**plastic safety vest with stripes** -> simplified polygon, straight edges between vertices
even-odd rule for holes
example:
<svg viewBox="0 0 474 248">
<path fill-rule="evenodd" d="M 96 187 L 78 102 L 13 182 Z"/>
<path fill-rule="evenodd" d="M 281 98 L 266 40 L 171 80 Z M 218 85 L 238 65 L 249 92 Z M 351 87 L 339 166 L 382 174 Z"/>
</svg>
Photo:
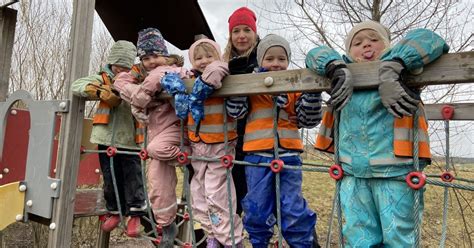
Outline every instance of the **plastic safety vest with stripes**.
<svg viewBox="0 0 474 248">
<path fill-rule="evenodd" d="M 105 102 L 104 101 L 100 101 L 93 118 L 93 125 L 99 124 L 103 124 L 107 125 L 109 123 L 110 119 L 111 109 L 109 105 Z M 145 129 L 145 126 L 140 123 L 141 122 L 135 121 L 135 141 L 138 145 L 139 144 L 144 142 Z M 106 72 L 102 72 L 101 74 L 104 84 L 108 85 L 112 85 L 111 81 Z"/>
<path fill-rule="evenodd" d="M 400 157 L 413 157 L 414 126 L 414 117 L 404 116 L 401 118 L 394 118 L 394 138 L 393 143 L 394 151 L 394 155 Z M 323 116 L 319 132 L 316 138 L 316 141 L 314 147 L 319 150 L 334 153 L 333 133 L 334 117 L 331 111 L 326 111 Z M 420 115 L 418 118 L 418 156 L 421 158 L 431 158 L 430 146 L 429 145 L 428 125 L 423 108 Z M 419 108 L 422 108 L 421 104 Z"/>
<path fill-rule="evenodd" d="M 196 136 L 196 126 L 191 114 L 189 114 L 188 119 L 188 135 L 190 140 L 194 142 L 199 142 L 201 141 L 208 144 L 218 143 L 222 143 L 225 141 L 224 132 L 225 132 L 224 127 L 224 98 L 213 97 L 215 98 L 210 98 L 204 101 L 204 113 L 205 115 L 203 120 L 201 120 L 199 132 L 199 136 Z M 227 137 L 228 141 L 233 140 L 237 138 L 236 125 L 236 121 L 232 118 L 227 116 Z"/>
<path fill-rule="evenodd" d="M 299 94 L 289 93 L 289 105 L 285 109 L 280 109 L 278 113 L 278 123 L 277 127 L 278 137 L 274 137 L 273 124 L 274 126 L 274 112 L 273 108 L 274 106 L 272 96 L 266 95 L 250 96 L 250 112 L 247 117 L 247 122 L 245 130 L 243 150 L 248 152 L 251 151 L 262 151 L 269 150 L 274 148 L 274 138 L 278 138 L 279 146 L 285 149 L 303 151 L 303 145 L 298 130 L 297 124 L 289 120 L 289 115 L 296 115 L 294 105 Z"/>
</svg>

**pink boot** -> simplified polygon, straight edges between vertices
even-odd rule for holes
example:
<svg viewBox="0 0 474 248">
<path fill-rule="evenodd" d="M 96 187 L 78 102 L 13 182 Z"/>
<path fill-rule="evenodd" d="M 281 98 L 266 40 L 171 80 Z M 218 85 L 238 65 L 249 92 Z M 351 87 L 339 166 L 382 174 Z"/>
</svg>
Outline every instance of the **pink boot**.
<svg viewBox="0 0 474 248">
<path fill-rule="evenodd" d="M 126 231 L 127 236 L 132 237 L 136 237 L 139 235 L 140 231 L 140 227 L 141 225 L 139 216 L 132 216 L 129 220 L 127 226 L 127 233 Z"/>
<path fill-rule="evenodd" d="M 109 215 L 101 226 L 101 229 L 106 232 L 110 232 L 114 229 L 119 225 L 121 220 L 119 215 Z"/>
</svg>

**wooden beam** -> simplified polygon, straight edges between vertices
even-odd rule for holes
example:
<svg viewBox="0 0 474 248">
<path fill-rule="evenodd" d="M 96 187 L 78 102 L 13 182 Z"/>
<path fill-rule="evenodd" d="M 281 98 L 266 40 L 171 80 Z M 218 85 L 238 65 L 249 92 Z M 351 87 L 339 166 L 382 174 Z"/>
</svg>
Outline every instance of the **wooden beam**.
<svg viewBox="0 0 474 248">
<path fill-rule="evenodd" d="M 448 106 L 450 106 L 454 108 L 454 114 L 451 120 L 474 120 L 474 103 L 449 103 L 445 104 L 429 104 L 425 105 L 425 109 L 428 121 L 429 120 L 444 120 L 443 116 L 442 115 L 442 111 L 443 107 Z"/>
<path fill-rule="evenodd" d="M 55 229 L 50 231 L 49 236 L 48 247 L 52 248 L 57 247 L 71 247 L 71 242 L 76 186 L 80 154 L 80 146 L 82 135 L 82 126 L 84 115 L 84 99 L 74 96 L 70 90 L 70 84 L 76 79 L 87 75 L 89 71 L 89 67 L 93 26 L 95 4 L 95 0 L 74 0 L 70 41 L 71 54 L 69 58 L 68 69 L 66 77 L 66 90 L 69 96 L 70 101 L 68 113 L 63 114 L 60 134 L 58 158 L 59 163 L 56 168 L 56 174 L 61 180 L 59 198 L 54 200 L 53 205 L 53 216 L 51 222 L 56 224 Z"/>
<path fill-rule="evenodd" d="M 276 94 L 284 92 L 321 92 L 330 88 L 329 81 L 327 78 L 316 75 L 316 73 L 308 69 L 299 69 L 274 72 L 228 76 L 224 79 L 222 88 L 216 91 L 213 95 L 223 97 L 241 95 L 272 94 Z M 470 83 L 474 82 L 474 52 L 464 52 L 460 53 L 446 54 L 424 68 L 424 72 L 417 76 L 412 76 L 408 77 L 408 84 L 417 86 L 422 85 L 457 84 L 458 83 Z M 380 61 L 375 62 L 349 64 L 348 67 L 353 75 L 355 88 L 360 89 L 375 88 L 378 84 L 378 69 Z M 273 85 L 267 88 L 263 83 L 267 77 L 271 77 L 273 81 Z M 184 80 L 190 93 L 194 80 Z M 166 94 L 162 94 L 159 98 L 170 98 Z"/>
<path fill-rule="evenodd" d="M 442 113 L 443 108 L 446 106 L 450 106 L 454 108 L 454 113 L 451 120 L 474 120 L 474 103 L 449 103 L 445 104 L 425 104 L 424 106 L 427 119 L 432 121 L 439 120 L 444 120 Z M 323 111 L 327 111 L 327 107 L 323 107 Z"/>
<path fill-rule="evenodd" d="M 6 8 L 0 8 L 0 101 L 5 101 L 8 93 L 9 79 L 11 63 L 11 59 L 13 47 L 15 30 L 17 17 L 17 10 Z"/>
</svg>

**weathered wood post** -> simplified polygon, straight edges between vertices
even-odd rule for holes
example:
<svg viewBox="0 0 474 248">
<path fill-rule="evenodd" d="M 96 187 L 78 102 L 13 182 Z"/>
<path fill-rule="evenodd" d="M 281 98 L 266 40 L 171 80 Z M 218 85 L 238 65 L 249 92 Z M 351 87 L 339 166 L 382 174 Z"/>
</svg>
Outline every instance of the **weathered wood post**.
<svg viewBox="0 0 474 248">
<path fill-rule="evenodd" d="M 4 7 L 0 9 L 0 101 L 5 101 L 8 93 L 8 87 L 10 71 L 11 61 L 16 23 L 17 17 L 17 10 L 12 9 L 10 8 Z"/>
<path fill-rule="evenodd" d="M 60 135 L 58 161 L 58 165 L 56 169 L 56 174 L 61 179 L 60 190 L 60 197 L 54 201 L 52 218 L 51 222 L 55 224 L 55 228 L 50 231 L 48 243 L 48 247 L 52 248 L 61 247 L 71 247 L 71 242 L 74 210 L 76 187 L 78 172 L 80 146 L 82 134 L 82 127 L 85 100 L 71 94 L 70 85 L 75 79 L 87 75 L 89 71 L 89 67 L 93 26 L 95 4 L 95 0 L 74 0 L 70 41 L 70 54 L 66 79 L 67 84 L 65 89 L 70 100 L 68 113 L 63 114 Z"/>
</svg>

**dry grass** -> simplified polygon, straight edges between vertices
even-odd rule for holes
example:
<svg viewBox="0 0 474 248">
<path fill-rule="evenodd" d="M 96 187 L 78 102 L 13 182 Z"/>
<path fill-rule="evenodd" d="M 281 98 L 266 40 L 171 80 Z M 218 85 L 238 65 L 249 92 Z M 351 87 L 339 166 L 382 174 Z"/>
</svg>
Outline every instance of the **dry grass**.
<svg viewBox="0 0 474 248">
<path fill-rule="evenodd" d="M 448 216 L 446 247 L 473 247 L 474 238 L 474 193 L 471 191 L 449 189 Z M 303 183 L 303 193 L 311 208 L 316 211 L 318 215 L 317 230 L 319 237 L 320 244 L 326 244 L 329 223 L 335 187 L 334 179 L 330 178 L 328 173 L 308 172 L 304 172 Z M 444 188 L 432 185 L 428 185 L 425 194 L 425 209 L 423 218 L 422 235 L 422 247 L 438 247 L 441 239 L 444 193 Z M 474 165 L 465 165 L 461 166 L 457 165 L 455 168 L 457 173 L 456 177 L 460 177 L 468 179 L 474 180 Z M 337 247 L 338 242 L 337 225 L 335 215 L 333 224 L 331 240 L 331 247 Z M 425 171 L 426 174 L 441 174 L 440 166 L 430 166 Z M 178 192 L 182 192 L 182 175 L 178 185 Z"/>
<path fill-rule="evenodd" d="M 474 195 L 472 191 L 449 189 L 449 196 L 448 233 L 445 247 L 473 247 L 474 227 Z M 318 216 L 317 229 L 321 244 L 325 244 L 328 230 L 328 223 L 332 206 L 335 184 L 327 173 L 304 172 L 303 193 L 311 208 L 317 212 Z M 441 238 L 443 205 L 444 188 L 436 186 L 428 185 L 425 194 L 425 207 L 422 231 L 422 247 L 438 247 Z M 1 247 L 46 247 L 48 232 L 47 227 L 39 224 L 26 224 L 16 223 L 0 233 L 0 241 Z M 97 217 L 76 219 L 74 223 L 73 236 L 73 247 L 94 247 L 97 239 L 98 228 Z M 151 246 L 149 241 L 141 240 L 132 240 L 128 238 L 119 230 L 115 230 L 111 236 L 110 247 L 139 247 L 143 248 Z M 457 177 L 474 180 L 474 165 L 456 166 Z M 330 247 L 337 247 L 338 238 L 336 222 L 334 221 Z M 181 195 L 183 182 L 181 170 L 177 169 L 180 179 L 178 183 L 178 196 Z M 435 166 L 431 166 L 425 172 L 429 174 L 439 174 L 441 170 Z"/>
<path fill-rule="evenodd" d="M 446 247 L 473 247 L 474 227 L 474 193 L 471 191 L 450 189 L 449 192 L 447 236 Z M 317 211 L 318 217 L 317 229 L 320 237 L 320 243 L 325 245 L 329 219 L 331 212 L 333 195 L 334 195 L 335 184 L 328 174 L 309 172 L 304 173 L 303 191 L 304 195 L 313 210 Z M 441 238 L 444 194 L 444 188 L 437 186 L 429 185 L 425 192 L 425 206 L 422 229 L 422 247 L 438 247 Z M 464 178 L 474 179 L 474 165 L 457 167 L 458 176 Z M 338 241 L 336 221 L 336 216 L 334 221 L 331 242 L 331 247 L 335 247 Z M 425 170 L 425 174 L 439 174 L 440 170 L 434 167 L 430 167 Z"/>
</svg>

